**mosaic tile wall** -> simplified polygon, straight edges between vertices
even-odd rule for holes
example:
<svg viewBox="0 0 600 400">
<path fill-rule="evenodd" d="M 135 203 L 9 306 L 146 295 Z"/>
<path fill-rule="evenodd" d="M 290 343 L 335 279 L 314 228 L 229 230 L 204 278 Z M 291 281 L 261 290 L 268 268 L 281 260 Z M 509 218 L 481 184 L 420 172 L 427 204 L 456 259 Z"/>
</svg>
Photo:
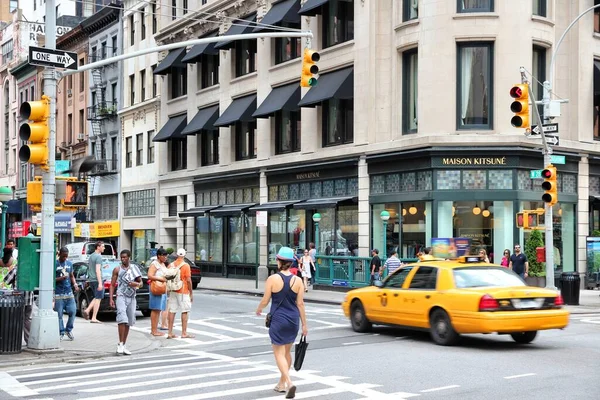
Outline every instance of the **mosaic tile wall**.
<svg viewBox="0 0 600 400">
<path fill-rule="evenodd" d="M 302 200 L 312 198 L 325 198 L 351 196 L 358 196 L 358 178 L 349 178 L 347 179 L 340 179 L 310 182 L 311 183 L 273 185 L 269 186 L 268 195 L 269 202 L 292 200 Z"/>
<path fill-rule="evenodd" d="M 258 188 L 247 188 L 243 189 L 234 189 L 226 190 L 197 192 L 195 196 L 196 200 L 196 206 L 213 206 L 220 205 L 258 203 L 260 202 L 259 195 L 260 192 Z"/>
<path fill-rule="evenodd" d="M 459 190 L 461 187 L 461 170 L 442 170 L 437 172 L 437 186 L 438 190 Z"/>
<path fill-rule="evenodd" d="M 432 171 L 420 171 L 422 172 L 396 173 L 381 175 L 375 175 L 371 177 L 371 194 L 397 193 L 406 192 L 423 191 L 432 190 Z"/>
<path fill-rule="evenodd" d="M 600 196 L 600 177 L 596 176 L 590 176 L 589 179 L 589 189 L 590 195 L 599 196 Z"/>
</svg>

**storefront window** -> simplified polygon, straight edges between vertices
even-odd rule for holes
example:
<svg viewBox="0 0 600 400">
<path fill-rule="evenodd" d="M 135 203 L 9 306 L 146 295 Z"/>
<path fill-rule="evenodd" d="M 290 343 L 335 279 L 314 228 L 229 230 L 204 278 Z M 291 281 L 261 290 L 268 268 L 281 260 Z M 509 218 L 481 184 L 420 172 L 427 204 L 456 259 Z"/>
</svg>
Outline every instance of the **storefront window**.
<svg viewBox="0 0 600 400">
<path fill-rule="evenodd" d="M 196 250 L 195 260 L 205 262 L 209 260 L 208 259 L 209 240 L 210 234 L 209 224 L 210 220 L 209 217 L 206 216 L 202 217 L 196 217 Z"/>
<path fill-rule="evenodd" d="M 337 255 L 358 256 L 358 205 L 351 205 L 349 206 L 339 206 L 337 218 L 337 247 L 339 251 L 345 253 Z"/>
<path fill-rule="evenodd" d="M 233 263 L 241 263 L 256 264 L 256 243 L 255 239 L 256 223 L 256 217 L 253 215 L 242 215 L 238 217 L 230 217 L 229 220 L 228 243 L 229 248 L 228 255 L 228 262 Z"/>
<path fill-rule="evenodd" d="M 553 207 L 553 215 L 554 269 L 556 273 L 565 272 L 571 272 L 575 270 L 575 237 L 576 233 L 575 224 L 575 208 L 574 204 L 564 204 L 558 204 Z M 531 209 L 544 208 L 544 202 L 521 202 L 521 209 Z M 524 248 L 531 231 L 520 229 L 519 242 Z M 545 231 L 541 230 L 542 236 L 545 242 Z M 543 222 L 544 215 L 540 216 Z"/>
<path fill-rule="evenodd" d="M 212 262 L 222 262 L 223 245 L 222 226 L 223 218 L 219 217 L 215 217 L 211 216 L 210 219 L 209 246 L 209 251 L 208 260 Z"/>
<path fill-rule="evenodd" d="M 276 256 L 280 248 L 286 245 L 286 211 L 275 211 L 269 213 L 269 240 L 268 263 L 270 265 L 276 265 Z"/>
<path fill-rule="evenodd" d="M 152 256 L 150 253 L 150 243 L 155 241 L 155 230 L 133 230 L 132 250 L 133 262 L 145 265 L 149 265 L 149 261 Z"/>
<path fill-rule="evenodd" d="M 246 214 L 242 217 L 244 221 L 244 246 L 244 262 L 250 264 L 257 264 L 256 231 L 256 215 L 246 215 Z"/>
<path fill-rule="evenodd" d="M 401 210 L 402 220 L 400 226 L 400 243 L 399 256 L 402 258 L 415 258 L 418 252 L 422 251 L 423 248 L 431 244 L 432 223 L 431 214 L 431 202 L 412 202 L 408 203 L 401 203 Z"/>
<path fill-rule="evenodd" d="M 304 249 L 307 247 L 306 238 L 306 228 L 305 224 L 306 218 L 306 210 L 291 209 L 288 211 L 289 215 L 287 233 L 287 246 L 296 249 Z"/>
<path fill-rule="evenodd" d="M 321 221 L 319 222 L 318 253 L 326 255 L 345 255 L 343 249 L 342 250 L 341 254 L 335 248 L 335 208 L 325 208 L 314 211 L 321 215 Z"/>
<path fill-rule="evenodd" d="M 372 240 L 371 249 L 379 249 L 380 253 L 379 252 L 380 257 L 388 257 L 392 249 L 398 249 L 400 245 L 400 220 L 401 216 L 399 203 L 388 203 L 386 204 L 374 204 L 372 210 L 372 225 L 373 229 L 372 234 Z M 390 218 L 387 223 L 386 232 L 386 249 L 383 248 L 383 222 L 380 217 L 380 215 L 383 210 L 389 211 Z"/>
</svg>

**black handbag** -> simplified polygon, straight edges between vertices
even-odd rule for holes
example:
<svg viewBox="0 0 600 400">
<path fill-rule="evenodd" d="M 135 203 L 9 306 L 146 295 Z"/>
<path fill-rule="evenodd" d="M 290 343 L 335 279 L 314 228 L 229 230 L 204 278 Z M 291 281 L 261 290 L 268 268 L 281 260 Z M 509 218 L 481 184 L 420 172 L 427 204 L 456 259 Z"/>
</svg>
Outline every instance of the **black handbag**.
<svg viewBox="0 0 600 400">
<path fill-rule="evenodd" d="M 265 325 L 268 329 L 270 327 L 271 323 L 272 316 L 271 313 L 266 314 Z"/>
<path fill-rule="evenodd" d="M 301 369 L 306 353 L 308 347 L 308 343 L 306 342 L 306 338 L 303 334 L 300 339 L 299 343 L 295 344 L 295 348 L 294 353 L 295 353 L 294 368 L 297 372 Z"/>
</svg>

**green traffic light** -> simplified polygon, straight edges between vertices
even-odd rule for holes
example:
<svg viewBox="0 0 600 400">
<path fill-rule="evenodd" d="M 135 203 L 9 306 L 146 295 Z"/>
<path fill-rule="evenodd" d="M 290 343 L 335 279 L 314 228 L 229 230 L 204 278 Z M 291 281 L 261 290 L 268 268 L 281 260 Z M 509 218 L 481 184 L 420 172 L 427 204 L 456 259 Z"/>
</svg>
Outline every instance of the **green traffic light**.
<svg viewBox="0 0 600 400">
<path fill-rule="evenodd" d="M 315 86 L 316 86 L 318 81 L 317 80 L 316 78 L 310 78 L 308 82 L 310 87 Z"/>
</svg>

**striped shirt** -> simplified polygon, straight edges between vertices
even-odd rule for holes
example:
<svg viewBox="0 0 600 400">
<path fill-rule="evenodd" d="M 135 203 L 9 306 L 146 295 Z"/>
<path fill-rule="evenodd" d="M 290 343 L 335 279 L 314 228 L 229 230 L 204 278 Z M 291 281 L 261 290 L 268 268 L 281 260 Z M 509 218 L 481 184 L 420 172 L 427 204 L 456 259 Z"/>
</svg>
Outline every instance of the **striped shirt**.
<svg viewBox="0 0 600 400">
<path fill-rule="evenodd" d="M 17 271 L 18 267 L 15 267 L 6 275 L 4 279 L 4 283 L 13 287 L 14 288 L 16 283 Z M 29 306 L 33 305 L 34 301 L 34 292 L 32 291 L 23 291 L 24 295 L 25 305 Z"/>
<path fill-rule="evenodd" d="M 388 271 L 388 275 L 390 275 L 396 271 L 400 266 L 401 268 L 402 262 L 396 256 L 392 256 L 386 260 L 384 266 Z"/>
</svg>

